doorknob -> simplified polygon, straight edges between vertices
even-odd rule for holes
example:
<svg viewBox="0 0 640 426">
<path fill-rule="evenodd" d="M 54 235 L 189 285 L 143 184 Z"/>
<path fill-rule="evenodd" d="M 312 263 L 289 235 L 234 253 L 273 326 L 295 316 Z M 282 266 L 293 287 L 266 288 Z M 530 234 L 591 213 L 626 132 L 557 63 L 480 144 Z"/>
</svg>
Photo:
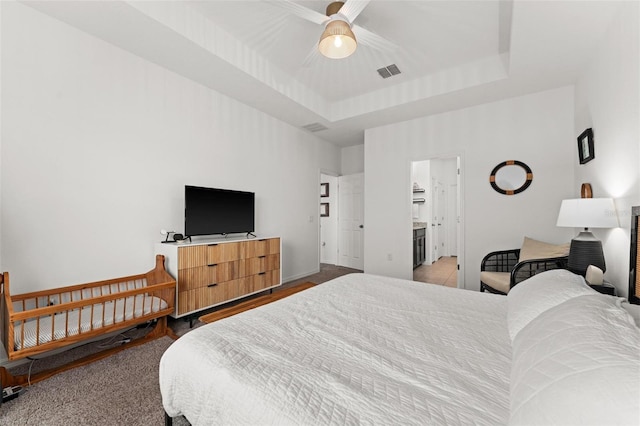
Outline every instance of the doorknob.
<svg viewBox="0 0 640 426">
<path fill-rule="evenodd" d="M 360 223 L 359 228 L 363 229 L 364 227 L 362 223 L 361 225 Z"/>
</svg>

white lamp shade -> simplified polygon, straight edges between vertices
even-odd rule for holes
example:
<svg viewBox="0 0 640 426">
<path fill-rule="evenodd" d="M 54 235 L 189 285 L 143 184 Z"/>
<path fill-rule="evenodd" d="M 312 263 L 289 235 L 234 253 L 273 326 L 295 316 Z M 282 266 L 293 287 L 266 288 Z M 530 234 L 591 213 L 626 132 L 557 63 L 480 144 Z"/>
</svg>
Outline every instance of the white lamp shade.
<svg viewBox="0 0 640 426">
<path fill-rule="evenodd" d="M 357 47 L 357 43 L 354 35 L 348 23 L 341 20 L 333 20 L 326 25 L 325 30 L 321 36 L 318 47 L 320 53 L 326 57 L 333 59 L 341 59 L 349 56 L 354 53 Z"/>
<path fill-rule="evenodd" d="M 618 218 L 613 199 L 609 198 L 581 198 L 579 199 L 571 199 L 563 200 L 560 209 L 557 221 L 557 226 L 563 227 L 586 228 L 613 228 L 619 226 Z"/>
</svg>

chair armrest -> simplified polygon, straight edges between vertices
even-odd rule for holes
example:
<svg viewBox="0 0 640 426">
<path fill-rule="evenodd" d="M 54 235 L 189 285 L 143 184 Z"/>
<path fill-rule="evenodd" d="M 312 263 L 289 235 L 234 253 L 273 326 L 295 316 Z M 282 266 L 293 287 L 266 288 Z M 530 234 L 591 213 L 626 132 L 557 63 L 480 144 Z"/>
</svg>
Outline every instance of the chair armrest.
<svg viewBox="0 0 640 426">
<path fill-rule="evenodd" d="M 510 288 L 538 273 L 555 269 L 566 269 L 568 264 L 568 256 L 563 257 L 559 257 L 539 259 L 533 259 L 524 261 L 517 263 L 511 272 L 510 283 Z"/>
<path fill-rule="evenodd" d="M 509 250 L 495 251 L 488 254 L 484 257 L 481 263 L 481 271 L 504 272 L 510 272 L 518 262 L 520 251 L 520 249 L 511 249 Z"/>
</svg>

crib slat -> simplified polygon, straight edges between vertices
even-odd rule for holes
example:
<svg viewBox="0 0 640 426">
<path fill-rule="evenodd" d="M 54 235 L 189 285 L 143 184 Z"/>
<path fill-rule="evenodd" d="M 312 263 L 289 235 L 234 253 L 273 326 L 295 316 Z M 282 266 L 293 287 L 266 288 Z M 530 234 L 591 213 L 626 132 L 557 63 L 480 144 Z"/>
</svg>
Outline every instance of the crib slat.
<svg viewBox="0 0 640 426">
<path fill-rule="evenodd" d="M 116 311 L 117 303 L 117 299 L 113 301 L 113 309 L 112 324 L 115 324 Z"/>
<path fill-rule="evenodd" d="M 24 335 L 25 321 L 21 321 L 21 333 L 20 340 L 21 346 L 20 344 L 20 349 L 24 349 Z"/>
<path fill-rule="evenodd" d="M 66 310 L 65 313 L 65 337 L 68 337 L 69 335 L 69 310 Z"/>
<path fill-rule="evenodd" d="M 77 323 L 78 334 L 80 334 L 82 333 L 81 326 L 82 312 L 82 308 L 78 308 L 78 325 Z"/>
<path fill-rule="evenodd" d="M 101 323 L 104 328 L 105 322 L 105 316 L 106 306 L 106 302 L 103 302 L 103 306 L 101 319 Z M 101 285 L 100 290 L 100 296 L 102 296 L 104 295 L 103 288 Z"/>
<path fill-rule="evenodd" d="M 132 318 L 135 318 L 136 316 L 136 308 L 137 296 L 133 296 L 133 305 L 132 314 Z"/>
<path fill-rule="evenodd" d="M 95 304 L 91 304 L 90 321 L 90 326 L 89 330 L 93 330 L 94 329 L 93 320 L 94 314 L 94 310 Z"/>
<path fill-rule="evenodd" d="M 37 317 L 36 320 L 36 345 L 39 345 L 40 343 L 40 317 Z"/>
</svg>

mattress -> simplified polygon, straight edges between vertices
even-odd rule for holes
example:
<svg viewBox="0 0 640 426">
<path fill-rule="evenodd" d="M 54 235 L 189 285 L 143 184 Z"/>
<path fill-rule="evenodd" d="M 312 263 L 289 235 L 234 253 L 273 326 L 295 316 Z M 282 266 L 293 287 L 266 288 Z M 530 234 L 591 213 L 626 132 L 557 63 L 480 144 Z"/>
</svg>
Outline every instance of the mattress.
<svg viewBox="0 0 640 426">
<path fill-rule="evenodd" d="M 507 307 L 506 297 L 365 274 L 350 274 L 265 306 L 195 329 L 174 342 L 161 358 L 159 376 L 164 408 L 169 416 L 183 415 L 194 425 L 223 424 L 289 424 L 293 425 L 370 424 L 507 424 L 509 417 L 509 379 L 511 360 L 511 345 L 506 323 Z"/>
<path fill-rule="evenodd" d="M 62 312 L 54 315 L 52 328 L 52 316 L 41 317 L 39 321 L 33 320 L 27 321 L 24 325 L 24 345 L 22 341 L 22 330 L 23 324 L 16 325 L 14 333 L 14 346 L 16 350 L 32 347 L 63 338 L 114 324 L 162 310 L 167 308 L 167 303 L 161 298 L 141 294 L 139 295 L 100 304 L 89 305 L 80 309 Z"/>
</svg>

